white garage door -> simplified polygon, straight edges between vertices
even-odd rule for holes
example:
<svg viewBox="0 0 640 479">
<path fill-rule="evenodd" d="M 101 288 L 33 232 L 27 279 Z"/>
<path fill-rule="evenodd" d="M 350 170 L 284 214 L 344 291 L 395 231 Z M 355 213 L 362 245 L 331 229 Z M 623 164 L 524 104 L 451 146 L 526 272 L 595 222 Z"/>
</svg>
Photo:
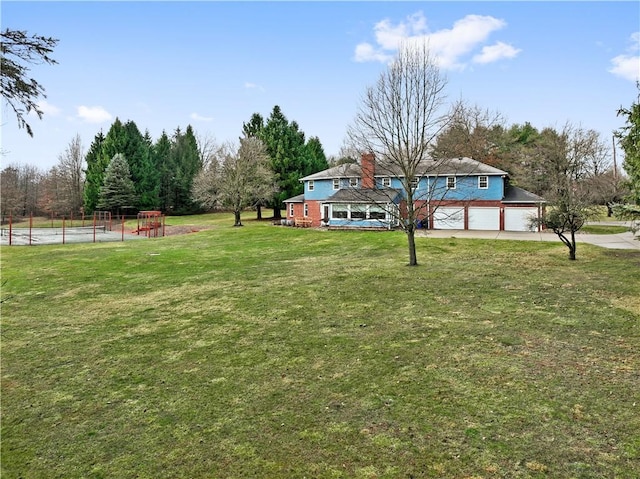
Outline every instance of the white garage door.
<svg viewBox="0 0 640 479">
<path fill-rule="evenodd" d="M 436 209 L 434 216 L 434 229 L 464 229 L 464 208 L 440 207 Z"/>
<path fill-rule="evenodd" d="M 500 208 L 494 207 L 468 207 L 468 228 L 471 230 L 494 230 L 496 231 L 500 229 Z"/>
<path fill-rule="evenodd" d="M 505 231 L 530 231 L 532 230 L 529 224 L 532 217 L 537 217 L 538 211 L 537 207 L 511 207 L 513 208 L 505 207 Z M 533 231 L 537 230 L 534 226 Z"/>
</svg>

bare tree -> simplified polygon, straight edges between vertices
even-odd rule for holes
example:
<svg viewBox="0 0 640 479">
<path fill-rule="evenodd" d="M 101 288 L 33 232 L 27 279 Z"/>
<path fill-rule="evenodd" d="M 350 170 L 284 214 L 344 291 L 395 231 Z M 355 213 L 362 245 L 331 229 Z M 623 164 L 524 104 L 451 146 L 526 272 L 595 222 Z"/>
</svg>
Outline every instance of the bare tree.
<svg viewBox="0 0 640 479">
<path fill-rule="evenodd" d="M 546 216 L 535 222 L 542 223 L 545 227 L 554 231 L 569 250 L 569 260 L 576 260 L 576 244 L 575 235 L 582 227 L 587 220 L 598 214 L 593 205 L 593 193 L 592 188 L 593 178 L 600 174 L 605 164 L 609 149 L 598 133 L 592 130 L 587 130 L 567 123 L 560 132 L 548 128 L 541 132 L 542 140 L 538 151 L 542 158 L 547 181 L 546 197 L 548 201 L 549 208 Z"/>
<path fill-rule="evenodd" d="M 438 169 L 438 160 L 428 159 L 437 137 L 450 122 L 453 116 L 445 102 L 445 89 L 447 82 L 432 56 L 426 43 L 408 43 L 401 46 L 396 57 L 380 76 L 376 84 L 368 88 L 362 100 L 353 123 L 348 130 L 349 141 L 359 151 L 371 153 L 377 158 L 376 173 L 380 174 L 385 170 L 392 176 L 400 177 L 406 205 L 401 213 L 402 219 L 398 225 L 407 233 L 410 265 L 417 265 L 415 242 L 416 222 L 420 214 L 425 215 L 429 196 L 433 194 L 433 189 L 417 199 L 415 185 L 421 178 Z"/>
<path fill-rule="evenodd" d="M 41 194 L 41 186 L 43 175 L 42 171 L 32 165 L 9 165 L 1 171 L 1 207 L 3 219 L 9 214 L 21 216 L 26 216 L 32 213 L 38 213 Z"/>
<path fill-rule="evenodd" d="M 63 196 L 66 200 L 62 210 L 72 213 L 77 213 L 81 211 L 83 203 L 84 175 L 84 150 L 81 139 L 78 133 L 71 141 L 63 153 L 59 155 L 57 169 L 62 180 Z"/>
<path fill-rule="evenodd" d="M 195 177 L 192 193 L 193 200 L 208 208 L 229 207 L 234 213 L 234 226 L 242 226 L 241 213 L 247 207 L 271 197 L 275 190 L 274 177 L 270 167 L 270 160 L 262 141 L 255 137 L 245 137 L 240 139 L 240 146 L 228 143 L 218 148 L 214 160 Z"/>
<path fill-rule="evenodd" d="M 471 106 L 460 100 L 454 108 L 455 114 L 447 128 L 438 136 L 436 144 L 431 155 L 436 158 L 442 158 L 469 157 L 486 164 L 504 169 L 506 165 L 501 157 L 500 146 L 503 140 L 505 128 L 505 120 L 501 113 L 482 108 L 478 106 Z"/>
<path fill-rule="evenodd" d="M 195 134 L 196 141 L 201 164 L 203 169 L 206 169 L 210 162 L 215 161 L 215 157 L 217 145 L 214 137 L 208 134 L 204 135 L 200 134 Z"/>
</svg>

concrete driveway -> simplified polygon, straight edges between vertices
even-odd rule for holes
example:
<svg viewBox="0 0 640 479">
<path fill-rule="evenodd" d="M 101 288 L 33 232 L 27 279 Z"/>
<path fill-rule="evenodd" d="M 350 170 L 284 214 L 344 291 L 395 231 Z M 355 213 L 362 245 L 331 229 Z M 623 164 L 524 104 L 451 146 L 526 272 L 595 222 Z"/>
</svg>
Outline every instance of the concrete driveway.
<svg viewBox="0 0 640 479">
<path fill-rule="evenodd" d="M 499 231 L 457 230 L 417 230 L 417 235 L 438 238 L 472 238 L 506 240 L 541 241 L 561 242 L 557 235 L 552 232 L 521 232 Z M 630 232 L 602 235 L 582 233 L 578 232 L 576 238 L 576 243 L 586 243 L 610 249 L 629 249 L 640 250 L 640 241 Z"/>
</svg>

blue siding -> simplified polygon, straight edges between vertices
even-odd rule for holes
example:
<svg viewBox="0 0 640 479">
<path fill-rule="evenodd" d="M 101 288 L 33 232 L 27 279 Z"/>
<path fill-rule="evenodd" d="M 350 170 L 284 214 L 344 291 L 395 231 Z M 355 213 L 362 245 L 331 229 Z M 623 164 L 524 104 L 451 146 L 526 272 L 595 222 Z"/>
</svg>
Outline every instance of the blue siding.
<svg viewBox="0 0 640 479">
<path fill-rule="evenodd" d="M 309 181 L 304 181 L 304 190 L 305 200 L 317 200 L 321 201 L 329 197 L 334 194 L 338 190 L 333 190 L 333 180 L 314 180 L 314 191 L 309 191 L 308 185 Z"/>
<path fill-rule="evenodd" d="M 457 177 L 455 189 L 446 190 L 446 177 L 428 178 L 422 178 L 414 195 L 415 199 L 425 198 L 449 200 L 459 200 L 463 201 L 474 200 L 494 200 L 498 201 L 503 198 L 504 188 L 503 184 L 504 180 L 501 176 L 488 176 L 488 188 L 482 190 L 478 186 L 478 176 Z M 313 200 L 322 201 L 333 195 L 337 190 L 333 190 L 333 179 L 314 180 L 314 191 L 309 191 L 309 181 L 304 181 L 304 190 L 305 200 Z M 402 182 L 397 178 L 391 178 L 391 187 L 403 191 Z M 349 188 L 348 180 L 341 179 L 341 188 Z M 382 178 L 376 178 L 377 188 L 382 186 Z"/>
</svg>

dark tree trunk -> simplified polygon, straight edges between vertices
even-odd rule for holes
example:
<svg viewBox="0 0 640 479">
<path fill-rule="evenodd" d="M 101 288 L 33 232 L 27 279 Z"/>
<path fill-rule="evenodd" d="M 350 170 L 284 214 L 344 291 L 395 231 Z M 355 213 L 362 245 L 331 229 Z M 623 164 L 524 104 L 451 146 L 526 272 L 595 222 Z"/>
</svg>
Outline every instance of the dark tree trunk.
<svg viewBox="0 0 640 479">
<path fill-rule="evenodd" d="M 282 218 L 281 214 L 281 210 L 277 207 L 274 207 L 273 210 L 273 218 L 274 220 L 278 220 Z"/>
<path fill-rule="evenodd" d="M 413 226 L 409 224 L 407 231 L 406 230 L 408 240 L 409 256 L 409 266 L 418 266 L 416 251 L 415 238 L 415 231 Z"/>
<path fill-rule="evenodd" d="M 234 227 L 238 227 L 243 226 L 241 222 L 241 212 L 240 210 L 236 210 L 235 212 L 234 210 L 234 219 L 235 217 Z"/>
<path fill-rule="evenodd" d="M 569 246 L 569 259 L 572 260 L 576 260 L 576 246 L 575 235 L 575 231 L 571 230 L 571 243 L 567 246 Z"/>
<path fill-rule="evenodd" d="M 262 220 L 262 216 L 261 205 L 258 204 L 256 208 L 257 216 L 257 220 Z"/>
</svg>

